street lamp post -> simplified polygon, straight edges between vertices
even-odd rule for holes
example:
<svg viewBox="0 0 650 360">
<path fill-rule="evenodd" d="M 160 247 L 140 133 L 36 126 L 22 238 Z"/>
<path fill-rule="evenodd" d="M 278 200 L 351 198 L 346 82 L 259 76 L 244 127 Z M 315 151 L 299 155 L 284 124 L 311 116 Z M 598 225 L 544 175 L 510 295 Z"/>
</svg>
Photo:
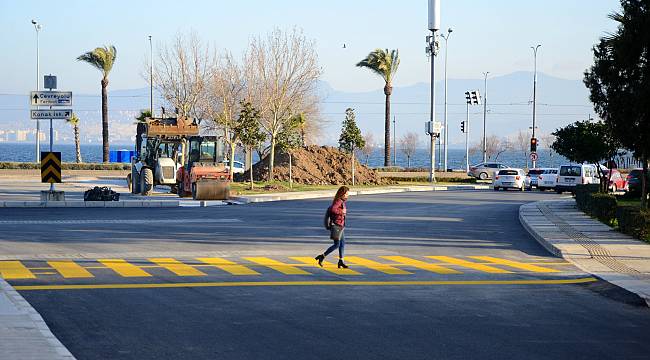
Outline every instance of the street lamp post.
<svg viewBox="0 0 650 360">
<path fill-rule="evenodd" d="M 39 45 L 39 32 L 42 28 L 42 25 L 38 24 L 35 20 L 31 20 L 31 22 L 34 26 L 36 33 L 36 87 L 35 91 L 39 91 L 40 89 L 39 72 L 40 74 Z M 36 146 L 35 153 L 36 162 L 40 164 L 40 120 L 36 119 Z M 36 108 L 39 109 L 39 107 Z"/>
<path fill-rule="evenodd" d="M 535 139 L 536 119 L 536 86 L 537 80 L 536 63 L 537 51 L 541 44 L 539 44 L 534 47 L 531 46 L 534 52 L 534 72 L 533 101 L 532 124 L 532 139 Z M 536 169 L 536 160 L 532 160 L 532 167 Z M 531 140 L 532 144 L 533 140 Z"/>
<path fill-rule="evenodd" d="M 486 118 L 487 108 L 486 110 L 487 102 L 487 78 L 489 74 L 489 72 L 483 72 L 484 78 L 484 88 L 483 103 L 484 107 L 483 116 L 483 162 L 487 162 L 487 156 L 486 135 Z"/>
<path fill-rule="evenodd" d="M 394 114 L 393 123 L 393 166 L 396 166 L 396 117 Z"/>
<path fill-rule="evenodd" d="M 443 171 L 447 172 L 448 166 L 448 133 L 447 108 L 447 62 L 448 44 L 448 40 L 453 30 L 452 28 L 449 28 L 446 35 L 441 33 L 441 37 L 445 40 L 445 59 L 444 82 L 444 142 L 444 167 Z"/>
</svg>

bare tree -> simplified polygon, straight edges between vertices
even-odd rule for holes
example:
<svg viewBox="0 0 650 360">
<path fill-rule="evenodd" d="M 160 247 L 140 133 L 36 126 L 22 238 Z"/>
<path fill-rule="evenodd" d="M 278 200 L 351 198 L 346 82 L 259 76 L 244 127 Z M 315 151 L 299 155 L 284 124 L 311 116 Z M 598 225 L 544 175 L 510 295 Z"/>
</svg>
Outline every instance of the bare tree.
<svg viewBox="0 0 650 360">
<path fill-rule="evenodd" d="M 369 158 L 374 152 L 376 150 L 377 146 L 372 133 L 368 133 L 364 135 L 363 136 L 365 143 L 364 147 L 363 147 L 358 150 L 359 154 L 365 158 L 365 165 L 368 166 Z"/>
<path fill-rule="evenodd" d="M 416 151 L 418 140 L 418 134 L 414 132 L 408 132 L 400 138 L 400 149 L 404 154 L 407 158 L 407 168 L 410 168 L 410 159 Z"/>
<path fill-rule="evenodd" d="M 236 147 L 240 140 L 238 119 L 241 108 L 241 104 L 244 100 L 246 93 L 245 89 L 246 85 L 241 66 L 236 63 L 231 54 L 226 52 L 219 60 L 214 68 L 206 88 L 206 92 L 209 96 L 205 98 L 203 109 L 204 116 L 206 120 L 205 128 L 214 132 L 223 131 L 224 138 L 229 147 L 229 164 L 230 176 L 232 179 L 234 168 L 234 156 Z"/>
<path fill-rule="evenodd" d="M 556 137 L 552 134 L 550 133 L 540 135 L 541 141 L 539 145 L 543 148 L 546 148 L 548 152 L 549 158 L 549 166 L 552 166 L 553 162 L 553 156 L 555 153 L 551 146 L 555 141 Z"/>
<path fill-rule="evenodd" d="M 508 139 L 502 139 L 495 135 L 489 135 L 486 140 L 486 152 L 488 160 L 497 161 L 499 156 L 504 152 L 511 150 L 513 147 L 511 143 Z M 476 144 L 470 148 L 470 154 L 481 153 L 483 150 L 483 141 L 479 142 L 481 143 Z"/>
<path fill-rule="evenodd" d="M 293 116 L 300 113 L 304 113 L 307 119 L 315 119 L 314 113 L 317 109 L 316 82 L 322 72 L 319 66 L 314 42 L 306 39 L 302 32 L 297 29 L 288 32 L 276 29 L 263 38 L 259 37 L 253 38 L 245 55 L 245 69 L 247 89 L 247 97 L 261 113 L 261 124 L 270 141 L 269 158 L 269 180 L 273 180 L 274 157 L 277 137 L 288 124 Z M 310 129 L 312 125 L 307 123 L 305 128 Z"/>
<path fill-rule="evenodd" d="M 527 169 L 529 166 L 529 160 L 528 155 L 530 147 L 530 134 L 521 130 L 519 130 L 514 136 L 511 142 L 515 150 L 523 153 L 524 158 Z"/>
<path fill-rule="evenodd" d="M 195 117 L 201 113 L 201 105 L 209 77 L 213 70 L 215 56 L 208 47 L 203 45 L 194 32 L 187 35 L 178 34 L 171 45 L 165 45 L 158 49 L 159 57 L 153 77 L 155 86 L 170 105 L 176 108 L 180 116 Z"/>
</svg>

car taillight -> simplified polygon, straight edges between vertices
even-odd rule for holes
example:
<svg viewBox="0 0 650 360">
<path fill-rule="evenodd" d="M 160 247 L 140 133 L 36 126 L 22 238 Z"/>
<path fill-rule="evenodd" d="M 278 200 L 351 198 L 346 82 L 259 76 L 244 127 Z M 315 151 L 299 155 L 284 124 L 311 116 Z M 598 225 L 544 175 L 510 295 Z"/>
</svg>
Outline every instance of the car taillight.
<svg viewBox="0 0 650 360">
<path fill-rule="evenodd" d="M 520 176 L 516 176 L 516 180 L 520 180 L 522 178 Z"/>
<path fill-rule="evenodd" d="M 497 181 L 499 178 L 498 174 L 495 178 Z"/>
</svg>

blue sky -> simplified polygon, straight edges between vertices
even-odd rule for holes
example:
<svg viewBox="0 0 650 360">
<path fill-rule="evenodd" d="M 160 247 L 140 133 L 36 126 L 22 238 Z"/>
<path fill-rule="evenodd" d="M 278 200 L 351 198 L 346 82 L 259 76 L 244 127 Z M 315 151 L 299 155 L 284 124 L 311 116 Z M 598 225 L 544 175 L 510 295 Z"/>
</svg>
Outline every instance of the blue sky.
<svg viewBox="0 0 650 360">
<path fill-rule="evenodd" d="M 127 89 L 147 86 L 141 75 L 149 49 L 148 35 L 152 35 L 155 47 L 172 39 L 177 32 L 196 31 L 203 40 L 218 48 L 226 48 L 238 56 L 245 49 L 250 37 L 266 33 L 274 27 L 289 29 L 294 26 L 302 28 L 307 36 L 315 40 L 324 79 L 339 91 L 360 91 L 378 89 L 384 84 L 367 70 L 355 68 L 354 64 L 376 47 L 399 49 L 402 63 L 393 85 L 400 86 L 429 81 L 429 66 L 424 51 L 427 20 L 427 0 L 391 2 L 360 0 L 307 2 L 295 0 L 255 1 L 128 1 L 116 0 L 108 2 L 67 0 L 62 2 L 26 0 L 20 1 L 0 0 L 0 28 L 3 55 L 0 59 L 0 93 L 25 93 L 33 89 L 35 81 L 35 32 L 30 20 L 35 19 L 44 25 L 40 35 L 41 51 L 41 72 L 58 75 L 59 88 L 80 93 L 99 93 L 100 73 L 86 64 L 78 62 L 74 59 L 84 52 L 105 44 L 114 44 L 118 50 L 118 58 L 110 77 L 109 89 Z M 479 78 L 484 70 L 499 75 L 534 68 L 531 45 L 542 44 L 538 54 L 538 71 L 566 79 L 580 79 L 584 70 L 592 62 L 591 48 L 605 32 L 614 30 L 614 24 L 606 16 L 620 7 L 617 0 L 552 0 L 538 1 L 494 0 L 473 1 L 465 0 L 442 0 L 441 21 L 443 30 L 451 26 L 454 30 L 449 41 L 449 78 Z M 438 58 L 438 69 L 442 70 L 442 58 Z"/>
</svg>

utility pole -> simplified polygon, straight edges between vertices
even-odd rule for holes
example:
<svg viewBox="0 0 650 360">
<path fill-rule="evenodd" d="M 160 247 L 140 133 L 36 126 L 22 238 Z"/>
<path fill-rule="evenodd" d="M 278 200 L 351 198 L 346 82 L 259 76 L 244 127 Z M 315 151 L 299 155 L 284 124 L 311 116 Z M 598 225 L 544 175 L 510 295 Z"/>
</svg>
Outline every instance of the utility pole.
<svg viewBox="0 0 650 360">
<path fill-rule="evenodd" d="M 152 40 L 152 36 L 150 35 L 147 37 L 149 38 L 150 48 L 150 100 L 150 113 L 152 118 L 154 117 L 153 92 L 153 55 Z"/>
<path fill-rule="evenodd" d="M 532 126 L 532 132 L 531 145 L 534 141 L 536 143 L 535 131 L 536 125 L 535 126 L 536 120 L 536 87 L 537 79 L 536 64 L 537 50 L 542 45 L 538 44 L 537 46 L 533 47 L 531 46 L 534 52 L 534 70 L 533 103 Z M 532 160 L 532 167 L 536 169 L 536 160 Z M 533 150 L 531 148 L 531 153 Z M 536 158 L 530 156 L 534 159 Z"/>
<path fill-rule="evenodd" d="M 396 166 L 396 118 L 394 114 L 393 125 L 393 166 Z"/>
<path fill-rule="evenodd" d="M 426 53 L 430 56 L 431 66 L 431 79 L 430 84 L 431 88 L 430 97 L 430 120 L 426 125 L 426 130 L 430 137 L 430 174 L 429 179 L 431 183 L 435 182 L 435 142 L 436 138 L 439 134 L 439 128 L 437 128 L 435 120 L 435 60 L 437 43 L 436 38 L 436 31 L 440 29 L 440 0 L 429 0 L 428 5 L 428 28 L 432 34 L 426 37 L 427 44 Z"/>
<path fill-rule="evenodd" d="M 32 25 L 33 24 L 36 31 L 36 87 L 35 91 L 40 91 L 40 85 L 39 76 L 40 71 L 39 36 L 39 32 L 42 28 L 42 25 L 38 24 L 35 20 L 31 20 Z M 36 163 L 40 163 L 40 120 L 37 119 L 36 122 L 36 150 L 35 148 Z M 39 110 L 39 107 L 35 108 Z"/>
<path fill-rule="evenodd" d="M 448 134 L 447 107 L 447 68 L 448 40 L 453 30 L 452 28 L 448 28 L 446 36 L 442 33 L 441 36 L 445 41 L 445 59 L 444 82 L 444 142 L 444 166 L 443 171 L 447 172 L 448 166 Z"/>
<path fill-rule="evenodd" d="M 483 73 L 484 77 L 484 88 L 483 103 L 484 107 L 483 116 L 483 162 L 487 162 L 487 157 L 486 136 L 486 115 L 487 109 L 486 111 L 487 101 L 487 78 L 489 74 L 489 72 L 485 72 Z"/>
</svg>

